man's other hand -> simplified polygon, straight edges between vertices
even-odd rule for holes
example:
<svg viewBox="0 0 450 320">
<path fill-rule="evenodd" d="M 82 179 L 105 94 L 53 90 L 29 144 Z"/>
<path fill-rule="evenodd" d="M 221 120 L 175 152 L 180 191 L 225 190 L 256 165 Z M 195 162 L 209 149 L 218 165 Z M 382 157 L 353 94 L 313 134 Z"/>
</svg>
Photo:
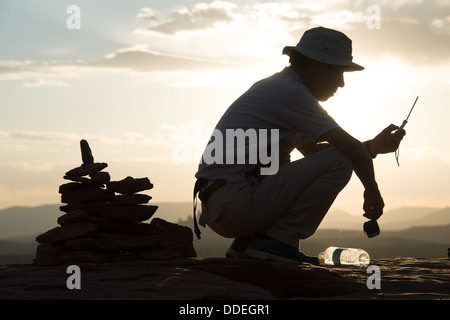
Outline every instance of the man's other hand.
<svg viewBox="0 0 450 320">
<path fill-rule="evenodd" d="M 364 212 L 363 216 L 369 219 L 377 220 L 383 213 L 383 209 L 385 205 L 382 197 L 378 189 L 370 190 L 365 189 L 364 194 L 364 201 L 363 208 Z"/>
</svg>

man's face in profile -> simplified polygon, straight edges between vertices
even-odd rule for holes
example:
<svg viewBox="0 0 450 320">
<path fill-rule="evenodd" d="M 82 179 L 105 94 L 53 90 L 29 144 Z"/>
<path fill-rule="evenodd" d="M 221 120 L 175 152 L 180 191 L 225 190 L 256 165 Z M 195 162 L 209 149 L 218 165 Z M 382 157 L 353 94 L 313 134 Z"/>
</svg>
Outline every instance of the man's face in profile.
<svg viewBox="0 0 450 320">
<path fill-rule="evenodd" d="M 321 64 L 317 69 L 317 82 L 314 91 L 312 92 L 316 98 L 320 101 L 326 101 L 335 94 L 338 89 L 344 87 L 345 84 L 344 79 L 344 73 L 347 68 L 340 66 L 336 66 Z"/>
</svg>

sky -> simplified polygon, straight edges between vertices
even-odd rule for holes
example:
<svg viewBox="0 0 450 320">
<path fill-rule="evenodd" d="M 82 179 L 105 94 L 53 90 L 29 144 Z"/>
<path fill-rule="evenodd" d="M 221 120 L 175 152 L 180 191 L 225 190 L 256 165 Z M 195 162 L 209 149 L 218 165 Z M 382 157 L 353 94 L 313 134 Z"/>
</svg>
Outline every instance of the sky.
<svg viewBox="0 0 450 320">
<path fill-rule="evenodd" d="M 383 0 L 231 1 L 51 0 L 41 1 L 19 0 L 0 0 L 0 185 L 0 209 L 15 206 L 31 206 L 61 202 L 58 187 L 67 181 L 62 178 L 67 171 L 81 164 L 79 141 L 85 138 L 89 143 L 96 162 L 107 162 L 112 181 L 128 177 L 149 177 L 155 188 L 147 192 L 153 197 L 152 202 L 191 201 L 194 177 L 201 154 L 217 122 L 228 106 L 255 82 L 282 70 L 289 62 L 281 53 L 283 46 L 296 44 L 306 29 L 319 26 L 338 29 L 353 39 L 353 60 L 366 67 L 364 71 L 345 74 L 345 86 L 322 106 L 345 130 L 361 141 L 371 139 L 391 123 L 400 125 L 408 113 L 416 96 L 420 97 L 406 128 L 407 134 L 400 148 L 400 167 L 396 164 L 394 154 L 380 155 L 374 161 L 377 180 L 388 210 L 407 206 L 444 207 L 450 204 L 449 100 L 450 96 L 450 2 L 446 0 Z M 349 184 L 339 195 L 332 208 L 362 215 L 363 188 L 354 174 Z M 301 156 L 294 152 L 292 160 Z"/>
</svg>

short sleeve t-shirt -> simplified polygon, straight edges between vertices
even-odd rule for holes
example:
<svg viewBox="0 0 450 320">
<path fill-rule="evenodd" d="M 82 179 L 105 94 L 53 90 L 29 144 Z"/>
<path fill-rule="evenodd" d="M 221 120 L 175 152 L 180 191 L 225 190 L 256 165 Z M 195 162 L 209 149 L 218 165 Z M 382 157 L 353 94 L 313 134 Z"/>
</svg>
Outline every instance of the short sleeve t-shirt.
<svg viewBox="0 0 450 320">
<path fill-rule="evenodd" d="M 266 130 L 267 134 L 268 144 L 278 143 L 279 155 L 279 164 L 282 165 L 290 161 L 290 154 L 295 147 L 313 142 L 317 142 L 321 135 L 339 126 L 334 119 L 326 112 L 302 81 L 300 77 L 290 68 L 285 68 L 280 72 L 257 82 L 252 86 L 230 106 L 219 121 L 214 131 L 215 133 L 210 140 L 199 165 L 196 177 L 211 180 L 223 179 L 232 182 L 245 180 L 245 173 L 252 170 L 257 166 L 262 166 L 259 162 L 255 164 L 248 159 L 249 155 L 248 138 L 246 141 L 245 151 L 246 163 L 225 161 L 227 150 L 226 146 L 229 141 L 218 144 L 218 134 L 222 133 L 222 137 L 226 141 L 227 132 L 240 130 L 246 132 L 252 131 L 260 138 L 260 133 Z M 211 153 L 216 156 L 218 151 L 211 148 L 214 143 L 218 146 L 222 146 L 223 161 L 207 161 L 207 152 Z M 278 135 L 271 135 L 272 129 L 278 129 Z"/>
</svg>

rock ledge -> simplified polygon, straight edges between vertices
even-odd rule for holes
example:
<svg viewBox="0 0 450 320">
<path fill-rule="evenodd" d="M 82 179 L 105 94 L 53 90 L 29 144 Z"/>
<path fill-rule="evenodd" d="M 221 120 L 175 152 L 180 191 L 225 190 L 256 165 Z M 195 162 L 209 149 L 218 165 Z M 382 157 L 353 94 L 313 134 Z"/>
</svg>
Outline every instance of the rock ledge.
<svg viewBox="0 0 450 320">
<path fill-rule="evenodd" d="M 450 259 L 411 258 L 379 259 L 370 262 L 381 267 L 381 289 L 368 289 L 366 283 L 369 276 L 365 268 L 351 267 L 330 267 L 244 260 L 233 260 L 221 258 L 188 258 L 154 261 L 138 260 L 108 263 L 80 263 L 81 290 L 68 290 L 66 283 L 68 278 L 67 265 L 53 266 L 39 266 L 28 264 L 4 265 L 0 266 L 0 299 L 79 299 L 90 300 L 94 299 L 159 300 L 281 300 L 304 299 L 431 299 L 443 299 L 450 300 Z"/>
</svg>

